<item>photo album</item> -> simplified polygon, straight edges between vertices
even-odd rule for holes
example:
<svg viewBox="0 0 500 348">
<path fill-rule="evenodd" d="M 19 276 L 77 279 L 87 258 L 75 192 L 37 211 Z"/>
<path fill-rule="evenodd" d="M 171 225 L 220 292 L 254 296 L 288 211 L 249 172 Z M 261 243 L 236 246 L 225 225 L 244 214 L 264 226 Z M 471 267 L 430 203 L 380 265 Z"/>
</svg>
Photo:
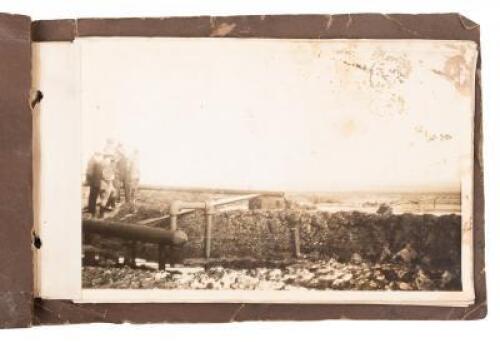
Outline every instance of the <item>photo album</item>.
<svg viewBox="0 0 500 348">
<path fill-rule="evenodd" d="M 377 14 L 85 19 L 31 21 L 30 17 L 0 14 L 1 87 L 0 107 L 0 181 L 6 189 L 0 211 L 0 327 L 93 322 L 223 322 L 256 320 L 385 319 L 481 319 L 487 314 L 484 255 L 484 209 L 479 25 L 458 14 L 394 15 Z"/>
</svg>

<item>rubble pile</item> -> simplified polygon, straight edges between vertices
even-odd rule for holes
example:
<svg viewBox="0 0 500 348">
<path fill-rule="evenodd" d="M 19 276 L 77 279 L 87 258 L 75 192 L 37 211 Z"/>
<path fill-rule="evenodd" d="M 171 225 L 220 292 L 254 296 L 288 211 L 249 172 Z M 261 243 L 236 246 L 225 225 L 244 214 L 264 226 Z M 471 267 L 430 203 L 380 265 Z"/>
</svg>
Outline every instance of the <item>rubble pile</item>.
<svg viewBox="0 0 500 348">
<path fill-rule="evenodd" d="M 461 216 L 452 214 L 439 216 L 427 214 L 423 215 L 409 214 L 396 215 L 390 214 L 373 214 L 357 212 L 338 212 L 334 213 L 293 209 L 282 210 L 243 210 L 223 212 L 215 215 L 213 226 L 211 254 L 213 258 L 242 258 L 249 257 L 264 260 L 281 260 L 294 256 L 293 230 L 299 230 L 301 253 L 311 259 L 327 259 L 334 258 L 342 262 L 350 262 L 354 256 L 365 262 L 378 263 L 397 261 L 393 258 L 409 258 L 411 262 L 427 267 L 445 268 L 455 272 L 460 272 Z M 188 234 L 189 241 L 181 252 L 180 258 L 203 258 L 205 216 L 202 211 L 197 212 L 179 217 L 178 227 Z M 112 254 L 117 258 L 126 254 L 126 243 L 119 240 L 105 239 L 97 236 L 88 243 Z M 158 211 L 142 207 L 134 214 L 119 213 L 114 219 L 125 219 L 131 223 L 146 218 L 161 215 Z M 153 244 L 137 243 L 137 256 L 149 260 L 157 260 L 157 246 Z M 158 226 L 168 228 L 169 221 L 165 220 Z M 403 252 L 409 243 L 411 251 Z"/>
<path fill-rule="evenodd" d="M 248 211 L 241 210 L 220 213 L 215 216 L 213 224 L 212 239 L 212 257 L 254 257 L 264 259 L 278 259 L 289 257 L 292 253 L 292 242 L 287 220 L 287 215 L 285 211 L 262 210 Z M 179 227 L 187 233 L 190 242 L 186 247 L 186 255 L 192 255 L 192 257 L 203 257 L 204 219 L 203 212 L 186 216 L 179 220 Z"/>
<path fill-rule="evenodd" d="M 148 289 L 178 289 L 253 290 L 305 290 L 309 289 L 326 290 L 460 290 L 460 282 L 458 274 L 445 270 L 429 270 L 404 264 L 372 264 L 363 262 L 357 263 L 352 262 L 346 263 L 331 260 L 315 261 L 303 260 L 295 263 L 280 267 L 231 268 L 223 266 L 168 268 L 164 271 L 146 269 L 91 267 L 83 267 L 83 288 Z"/>
<path fill-rule="evenodd" d="M 211 247 L 211 260 L 204 260 L 205 214 L 201 211 L 179 216 L 177 226 L 188 234 L 188 243 L 181 249 L 167 248 L 168 263 L 185 265 L 159 272 L 153 266 L 134 268 L 124 266 L 131 258 L 132 245 L 135 249 L 135 259 L 158 262 L 158 246 L 154 244 L 137 243 L 95 235 L 86 236 L 83 246 L 98 258 L 83 268 L 83 287 L 90 288 L 228 289 L 253 290 L 329 289 L 340 290 L 461 290 L 461 216 L 453 214 L 439 216 L 430 214 L 395 214 L 385 206 L 375 214 L 355 211 L 329 212 L 290 206 L 283 209 L 260 209 L 224 211 L 214 214 Z M 179 198 L 179 193 L 162 193 L 147 191 L 141 195 L 137 207 L 124 204 L 107 220 L 132 223 L 168 214 L 170 200 Z M 182 200 L 199 201 L 208 197 L 182 193 Z M 300 257 L 296 259 L 294 237 L 296 231 L 300 239 Z M 165 219 L 155 225 L 169 229 L 169 220 Z M 203 260 L 202 263 L 190 263 L 189 260 Z"/>
</svg>

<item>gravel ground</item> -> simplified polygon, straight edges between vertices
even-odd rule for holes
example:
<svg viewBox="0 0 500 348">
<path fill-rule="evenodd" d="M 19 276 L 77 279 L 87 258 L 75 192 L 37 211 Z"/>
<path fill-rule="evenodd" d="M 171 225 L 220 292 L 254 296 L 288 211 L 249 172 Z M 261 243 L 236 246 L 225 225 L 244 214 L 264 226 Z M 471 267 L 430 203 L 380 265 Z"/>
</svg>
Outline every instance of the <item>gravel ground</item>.
<svg viewBox="0 0 500 348">
<path fill-rule="evenodd" d="M 460 284 L 457 276 L 446 270 L 425 271 L 419 267 L 413 267 L 402 264 L 393 264 L 343 263 L 331 259 L 327 261 L 305 261 L 279 268 L 267 267 L 258 267 L 250 269 L 240 269 L 218 266 L 208 268 L 200 267 L 192 267 L 170 268 L 164 271 L 157 270 L 108 267 L 93 267 L 87 266 L 83 268 L 83 288 L 144 289 L 214 289 L 265 290 L 297 290 L 301 289 L 340 290 L 459 290 Z"/>
</svg>

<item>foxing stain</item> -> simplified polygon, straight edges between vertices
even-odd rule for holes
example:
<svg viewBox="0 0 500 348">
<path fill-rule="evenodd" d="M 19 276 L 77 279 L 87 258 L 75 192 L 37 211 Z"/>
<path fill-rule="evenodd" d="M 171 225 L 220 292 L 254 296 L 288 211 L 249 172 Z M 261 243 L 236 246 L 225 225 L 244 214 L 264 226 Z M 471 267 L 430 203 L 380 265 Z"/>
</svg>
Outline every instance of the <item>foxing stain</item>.
<svg viewBox="0 0 500 348">
<path fill-rule="evenodd" d="M 432 72 L 438 75 L 443 77 L 449 81 L 452 82 L 456 90 L 461 94 L 466 96 L 470 94 L 470 89 L 471 71 L 462 55 L 457 55 L 447 59 L 442 70 L 433 69 Z"/>
</svg>

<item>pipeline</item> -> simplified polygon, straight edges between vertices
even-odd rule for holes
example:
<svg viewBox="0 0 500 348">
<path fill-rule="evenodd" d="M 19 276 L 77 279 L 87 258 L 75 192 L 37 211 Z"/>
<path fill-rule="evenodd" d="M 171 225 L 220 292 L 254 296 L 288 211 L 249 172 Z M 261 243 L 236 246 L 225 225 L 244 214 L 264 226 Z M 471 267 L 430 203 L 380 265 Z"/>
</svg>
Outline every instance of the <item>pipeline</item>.
<svg viewBox="0 0 500 348">
<path fill-rule="evenodd" d="M 241 201 L 249 200 L 263 195 L 259 193 L 260 194 L 252 194 L 242 195 L 234 197 L 228 197 L 211 200 L 204 202 L 191 202 L 173 201 L 170 206 L 170 213 L 159 217 L 145 219 L 138 222 L 136 224 L 145 225 L 152 224 L 160 222 L 169 219 L 170 221 L 170 229 L 174 231 L 177 225 L 177 216 L 187 214 L 193 212 L 197 209 L 201 209 L 205 210 L 208 208 L 212 209 L 212 208 Z"/>
<path fill-rule="evenodd" d="M 171 231 L 165 229 L 133 224 L 113 222 L 90 219 L 84 219 L 82 222 L 82 232 L 85 234 L 98 234 L 102 236 L 126 239 L 132 241 L 138 241 L 155 243 L 176 246 L 183 246 L 188 240 L 187 234 L 180 230 Z"/>
<path fill-rule="evenodd" d="M 170 207 L 170 212 L 168 216 L 170 220 L 170 231 L 177 231 L 177 220 L 178 216 L 189 211 L 193 211 L 196 209 L 201 209 L 205 211 L 205 232 L 204 241 L 205 257 L 209 260 L 211 253 L 211 245 L 213 220 L 213 216 L 216 212 L 218 206 L 229 204 L 241 201 L 249 200 L 261 196 L 261 193 L 253 193 L 249 194 L 233 197 L 228 197 L 216 200 L 208 200 L 204 202 L 194 202 L 172 201 Z"/>
<path fill-rule="evenodd" d="M 82 231 L 85 236 L 91 234 L 97 234 L 106 237 L 111 237 L 125 239 L 132 242 L 131 247 L 131 254 L 135 255 L 135 242 L 139 241 L 143 242 L 158 243 L 158 266 L 161 271 L 165 268 L 167 258 L 165 250 L 166 244 L 175 247 L 182 247 L 188 240 L 187 234 L 180 230 L 168 230 L 140 225 L 105 221 L 90 219 L 84 219 L 82 222 Z M 132 263 L 135 264 L 135 257 L 134 255 Z"/>
</svg>

